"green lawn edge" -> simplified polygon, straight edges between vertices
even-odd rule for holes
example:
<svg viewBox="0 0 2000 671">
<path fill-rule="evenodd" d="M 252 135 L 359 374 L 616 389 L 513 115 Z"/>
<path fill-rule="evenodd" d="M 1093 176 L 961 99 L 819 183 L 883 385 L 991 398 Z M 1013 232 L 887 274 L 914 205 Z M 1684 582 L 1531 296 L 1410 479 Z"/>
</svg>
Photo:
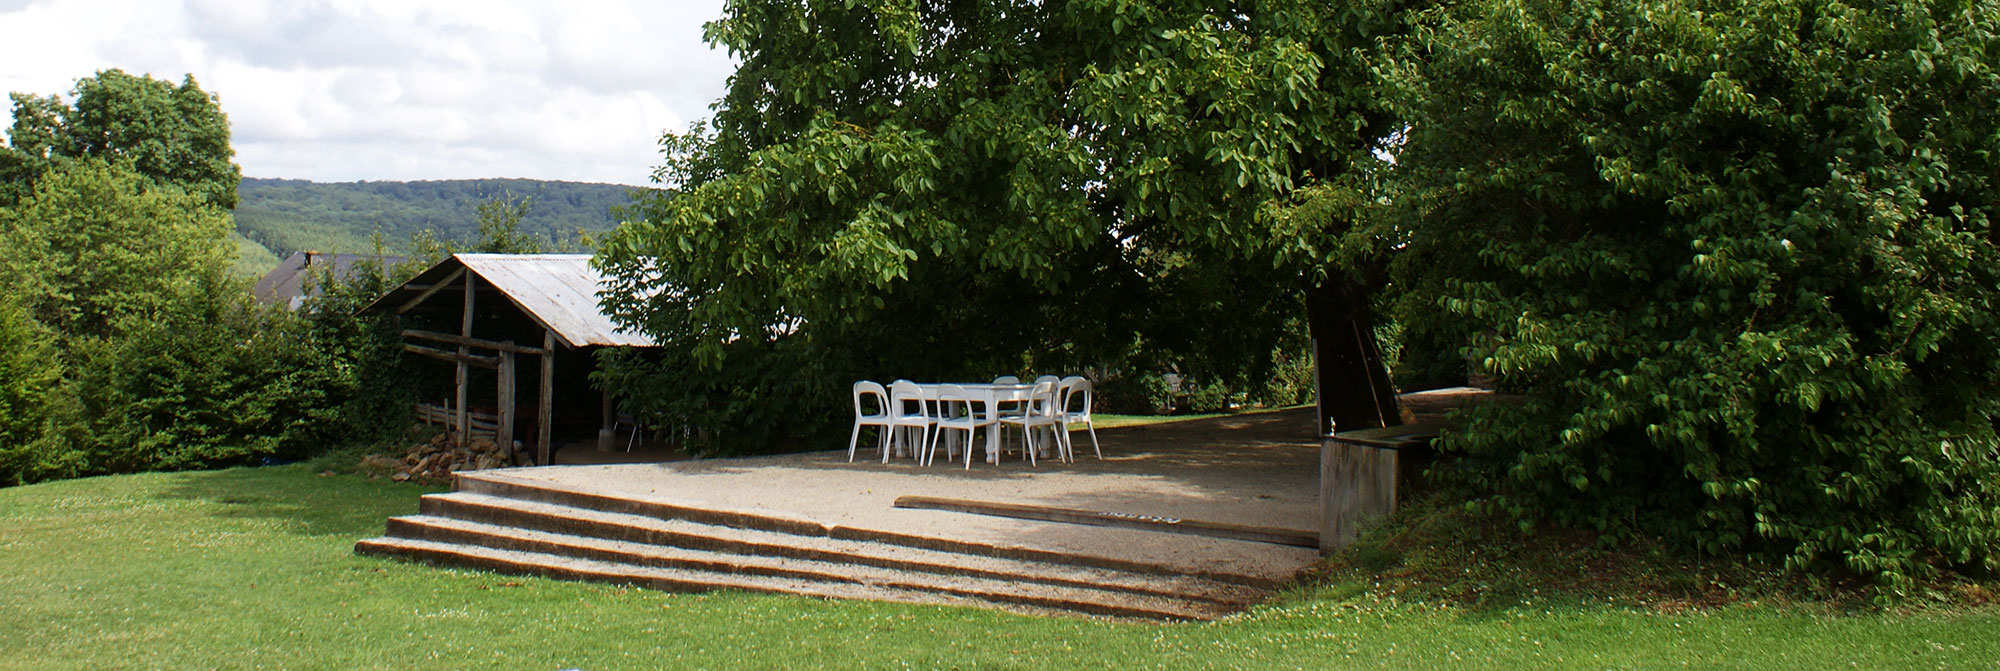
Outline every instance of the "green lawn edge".
<svg viewBox="0 0 2000 671">
<path fill-rule="evenodd" d="M 99 477 L 0 490 L 0 651 L 0 669 L 249 668 L 661 669 L 968 668 L 1276 669 L 1529 668 L 1988 668 L 2000 653 L 2000 616 L 1984 606 L 1941 612 L 1847 614 L 1754 604 L 1667 614 L 1618 606 L 1539 599 L 1498 608 L 1406 601 L 1353 580 L 1290 590 L 1272 603 L 1215 623 L 1155 624 L 1022 616 L 992 611 L 728 593 L 687 594 L 509 576 L 357 556 L 352 543 L 380 534 L 387 517 L 415 513 L 418 497 L 437 488 L 347 475 L 323 476 L 301 466 Z"/>
</svg>

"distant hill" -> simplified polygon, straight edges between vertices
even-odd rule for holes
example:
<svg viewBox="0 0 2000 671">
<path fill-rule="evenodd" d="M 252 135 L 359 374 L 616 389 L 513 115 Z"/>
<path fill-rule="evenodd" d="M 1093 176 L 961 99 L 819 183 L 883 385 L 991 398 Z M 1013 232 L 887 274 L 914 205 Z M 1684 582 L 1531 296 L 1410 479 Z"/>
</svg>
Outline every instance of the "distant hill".
<svg viewBox="0 0 2000 671">
<path fill-rule="evenodd" d="M 407 253 L 411 237 L 428 228 L 442 240 L 474 240 L 477 236 L 476 207 L 480 202 L 506 194 L 531 198 L 532 206 L 520 229 L 559 243 L 574 239 L 578 231 L 599 232 L 616 226 L 613 209 L 629 204 L 635 186 L 514 179 L 321 183 L 298 180 L 244 178 L 239 188 L 240 201 L 235 211 L 236 230 L 245 238 L 267 249 L 273 256 L 257 255 L 259 266 L 299 250 L 335 253 L 372 253 L 372 235 L 379 231 L 389 253 Z"/>
</svg>

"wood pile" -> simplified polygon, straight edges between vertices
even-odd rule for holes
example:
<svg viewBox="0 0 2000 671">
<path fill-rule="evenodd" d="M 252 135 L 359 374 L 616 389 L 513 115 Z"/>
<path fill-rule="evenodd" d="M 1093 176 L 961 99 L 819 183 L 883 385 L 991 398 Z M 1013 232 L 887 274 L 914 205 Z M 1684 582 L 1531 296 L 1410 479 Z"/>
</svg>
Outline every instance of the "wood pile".
<svg viewBox="0 0 2000 671">
<path fill-rule="evenodd" d="M 411 446 L 400 459 L 382 455 L 370 455 L 361 460 L 361 469 L 373 477 L 388 477 L 396 481 L 446 481 L 456 471 L 483 470 L 510 466 L 508 450 L 501 447 L 488 437 L 476 436 L 464 446 L 454 446 L 449 433 L 440 433 L 427 441 Z"/>
</svg>

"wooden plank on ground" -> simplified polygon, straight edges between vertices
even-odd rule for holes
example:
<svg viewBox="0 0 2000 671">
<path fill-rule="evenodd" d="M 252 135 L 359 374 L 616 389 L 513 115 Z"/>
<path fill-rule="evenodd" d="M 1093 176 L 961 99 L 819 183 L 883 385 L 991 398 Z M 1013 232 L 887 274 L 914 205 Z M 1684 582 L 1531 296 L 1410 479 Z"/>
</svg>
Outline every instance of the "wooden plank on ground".
<svg viewBox="0 0 2000 671">
<path fill-rule="evenodd" d="M 1308 531 L 1246 525 L 1171 517 L 1019 504 L 976 501 L 923 496 L 906 495 L 897 498 L 894 504 L 896 508 L 925 509 L 1087 525 L 1138 529 L 1312 548 L 1320 546 L 1318 534 Z"/>
</svg>

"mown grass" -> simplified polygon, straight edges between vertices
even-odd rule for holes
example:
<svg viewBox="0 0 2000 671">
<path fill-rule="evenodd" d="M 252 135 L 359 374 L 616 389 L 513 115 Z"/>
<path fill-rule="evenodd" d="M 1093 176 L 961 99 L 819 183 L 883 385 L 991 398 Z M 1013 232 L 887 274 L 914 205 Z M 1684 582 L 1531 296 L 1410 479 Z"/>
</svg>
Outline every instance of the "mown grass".
<svg viewBox="0 0 2000 671">
<path fill-rule="evenodd" d="M 380 534 L 385 517 L 411 513 L 427 488 L 291 467 L 97 478 L 0 489 L 0 669 L 251 668 L 306 669 L 437 668 L 549 669 L 976 668 L 1292 669 L 1297 668 L 1991 668 L 2000 651 L 2000 612 L 1986 606 L 1883 613 L 1754 600 L 1667 610 L 1591 599 L 1528 593 L 1471 602 L 1376 586 L 1379 574 L 1353 568 L 1329 572 L 1323 585 L 1295 590 L 1272 604 L 1220 622 L 1166 625 L 1020 616 L 980 610 L 846 602 L 732 593 L 689 595 L 489 574 L 354 556 L 353 541 Z M 1410 564 L 1406 555 L 1379 561 L 1387 569 Z"/>
</svg>

